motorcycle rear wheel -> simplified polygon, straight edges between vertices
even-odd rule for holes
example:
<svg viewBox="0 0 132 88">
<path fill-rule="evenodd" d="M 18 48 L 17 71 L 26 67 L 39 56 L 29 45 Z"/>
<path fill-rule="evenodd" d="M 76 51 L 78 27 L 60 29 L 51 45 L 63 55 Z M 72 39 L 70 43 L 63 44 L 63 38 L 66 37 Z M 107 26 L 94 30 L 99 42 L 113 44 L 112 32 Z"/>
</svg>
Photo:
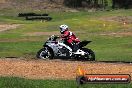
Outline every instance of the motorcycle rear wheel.
<svg viewBox="0 0 132 88">
<path fill-rule="evenodd" d="M 95 61 L 95 54 L 91 49 L 83 48 L 81 49 L 86 53 L 84 57 L 83 55 L 83 59 L 86 60 L 91 61 Z"/>
<path fill-rule="evenodd" d="M 45 48 L 40 49 L 37 53 L 36 57 L 42 59 L 46 60 L 47 59 L 53 59 L 53 52 L 47 47 L 43 47 Z"/>
</svg>

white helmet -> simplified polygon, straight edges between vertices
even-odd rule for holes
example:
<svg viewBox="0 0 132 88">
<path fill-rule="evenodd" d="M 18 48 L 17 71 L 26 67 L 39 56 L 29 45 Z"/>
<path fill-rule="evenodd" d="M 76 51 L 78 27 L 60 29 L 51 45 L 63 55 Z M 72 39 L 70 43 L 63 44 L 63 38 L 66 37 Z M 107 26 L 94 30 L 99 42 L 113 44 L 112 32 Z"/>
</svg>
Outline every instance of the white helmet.
<svg viewBox="0 0 132 88">
<path fill-rule="evenodd" d="M 68 30 L 68 26 L 64 24 L 65 25 L 61 25 L 60 28 L 60 32 L 62 33 L 67 30 Z"/>
</svg>

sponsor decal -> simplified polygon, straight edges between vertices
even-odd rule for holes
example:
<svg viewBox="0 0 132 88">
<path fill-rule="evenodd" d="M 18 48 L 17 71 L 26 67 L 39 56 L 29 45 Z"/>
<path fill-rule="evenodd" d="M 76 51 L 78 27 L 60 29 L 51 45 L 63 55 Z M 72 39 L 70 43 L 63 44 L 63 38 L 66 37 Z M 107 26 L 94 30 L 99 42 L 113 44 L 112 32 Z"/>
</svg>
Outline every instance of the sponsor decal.
<svg viewBox="0 0 132 88">
<path fill-rule="evenodd" d="M 86 72 L 79 67 L 78 69 L 78 73 L 79 73 L 77 76 L 76 80 L 78 85 L 88 83 L 109 83 L 107 84 L 112 83 L 130 83 L 131 81 L 131 76 L 128 74 L 86 74 Z"/>
<path fill-rule="evenodd" d="M 131 79 L 130 75 L 128 74 L 85 74 L 85 76 L 84 76 L 86 80 L 86 82 L 91 83 L 130 83 Z"/>
</svg>

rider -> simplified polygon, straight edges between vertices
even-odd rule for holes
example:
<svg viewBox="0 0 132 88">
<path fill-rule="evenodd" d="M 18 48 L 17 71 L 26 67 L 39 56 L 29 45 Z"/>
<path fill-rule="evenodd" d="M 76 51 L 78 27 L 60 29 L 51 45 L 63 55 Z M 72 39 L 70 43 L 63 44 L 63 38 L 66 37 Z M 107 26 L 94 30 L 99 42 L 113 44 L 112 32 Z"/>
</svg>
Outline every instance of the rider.
<svg viewBox="0 0 132 88">
<path fill-rule="evenodd" d="M 70 31 L 69 30 L 68 26 L 64 24 L 62 25 L 60 25 L 60 33 L 63 35 L 60 37 L 66 39 L 67 42 L 70 47 L 72 48 L 73 52 L 76 52 L 77 50 L 77 45 L 75 45 L 81 41 L 74 35 L 75 34 Z"/>
</svg>

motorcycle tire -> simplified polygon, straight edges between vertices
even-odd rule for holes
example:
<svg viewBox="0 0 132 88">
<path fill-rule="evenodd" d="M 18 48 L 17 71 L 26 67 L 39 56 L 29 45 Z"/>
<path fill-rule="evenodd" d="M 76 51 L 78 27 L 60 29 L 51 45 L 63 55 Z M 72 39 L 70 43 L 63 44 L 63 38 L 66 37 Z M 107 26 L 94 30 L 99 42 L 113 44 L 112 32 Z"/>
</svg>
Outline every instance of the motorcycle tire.
<svg viewBox="0 0 132 88">
<path fill-rule="evenodd" d="M 83 60 L 95 61 L 95 54 L 91 49 L 83 48 L 82 49 L 83 51 L 89 54 L 87 56 L 86 54 L 83 58 L 85 59 Z"/>
<path fill-rule="evenodd" d="M 47 47 L 43 47 L 45 48 L 40 49 L 37 53 L 36 57 L 42 59 L 46 60 L 47 59 L 53 59 L 53 52 Z"/>
</svg>

